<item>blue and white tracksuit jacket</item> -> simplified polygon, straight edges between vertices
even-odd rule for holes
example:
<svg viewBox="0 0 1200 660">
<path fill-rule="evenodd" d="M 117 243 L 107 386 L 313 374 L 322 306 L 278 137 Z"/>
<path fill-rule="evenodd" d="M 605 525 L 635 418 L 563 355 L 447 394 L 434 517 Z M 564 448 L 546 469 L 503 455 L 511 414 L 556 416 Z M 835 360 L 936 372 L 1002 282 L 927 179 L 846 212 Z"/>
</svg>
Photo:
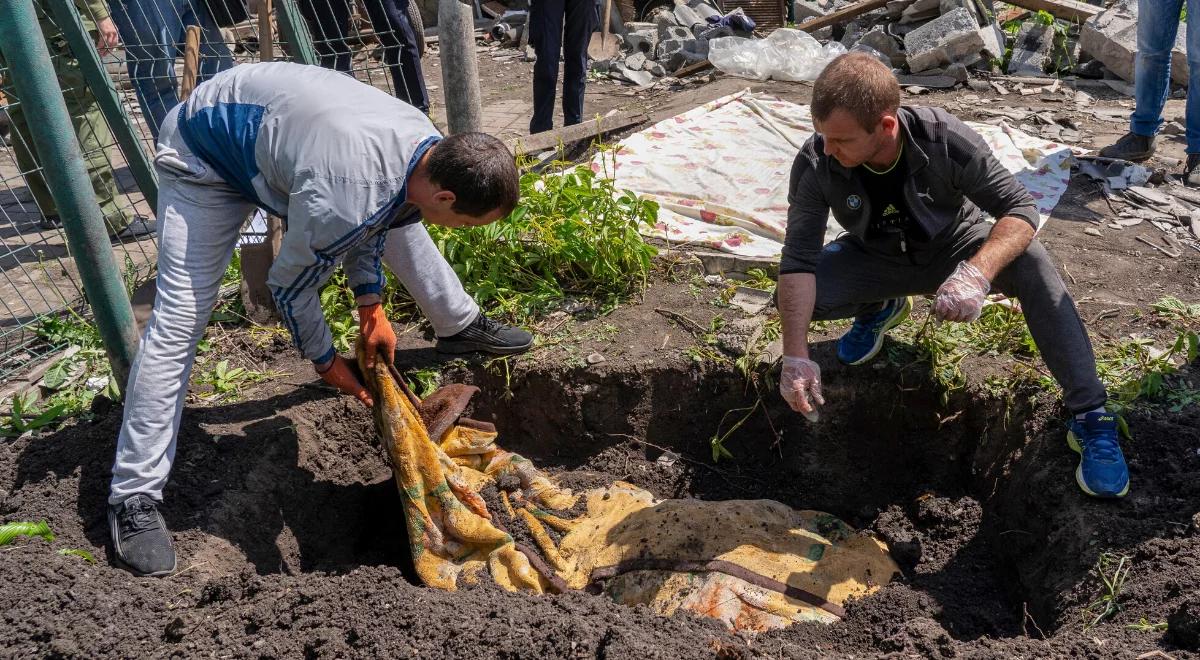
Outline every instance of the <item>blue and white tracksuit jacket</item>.
<svg viewBox="0 0 1200 660">
<path fill-rule="evenodd" d="M 281 251 L 270 271 L 268 281 L 283 321 L 305 358 L 322 363 L 334 357 L 333 339 L 320 308 L 318 291 L 341 261 L 355 296 L 381 292 L 384 282 L 380 261 L 387 229 L 420 220 L 415 207 L 406 203 L 408 178 L 423 155 L 441 136 L 425 114 L 383 92 L 335 71 L 292 63 L 243 64 L 218 74 L 197 87 L 180 109 L 177 127 L 187 146 L 244 197 L 284 219 L 285 232 Z"/>
</svg>

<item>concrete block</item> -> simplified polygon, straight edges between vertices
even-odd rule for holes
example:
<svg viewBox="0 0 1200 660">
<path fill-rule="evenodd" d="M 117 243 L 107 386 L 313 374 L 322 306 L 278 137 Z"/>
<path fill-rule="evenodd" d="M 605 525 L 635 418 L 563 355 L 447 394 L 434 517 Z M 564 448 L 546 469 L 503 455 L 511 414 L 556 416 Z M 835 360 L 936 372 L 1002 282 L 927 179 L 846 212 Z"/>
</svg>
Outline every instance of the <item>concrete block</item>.
<svg viewBox="0 0 1200 660">
<path fill-rule="evenodd" d="M 659 30 L 659 41 L 672 39 L 687 40 L 695 37 L 690 27 L 684 27 L 676 25 L 672 25 Z"/>
<path fill-rule="evenodd" d="M 904 40 L 908 64 L 911 71 L 915 73 L 958 62 L 973 63 L 979 59 L 984 45 L 979 33 L 979 27 L 972 13 L 962 7 L 938 18 L 907 34 Z"/>
<path fill-rule="evenodd" d="M 666 76 L 667 72 L 664 66 L 660 63 L 655 62 L 649 66 L 646 70 L 656 77 L 661 77 Z"/>
<path fill-rule="evenodd" d="M 1015 38 L 1010 59 L 1006 71 L 1009 75 L 1040 76 L 1044 75 L 1051 64 L 1055 35 L 1052 27 L 1035 23 L 1034 21 L 1025 21 Z"/>
<path fill-rule="evenodd" d="M 660 41 L 657 46 L 654 59 L 660 61 L 666 61 L 673 55 L 678 52 L 684 50 L 684 41 L 677 39 L 667 39 L 669 40 Z"/>
<path fill-rule="evenodd" d="M 672 28 L 677 28 L 681 27 L 676 22 L 674 14 L 670 12 L 663 11 L 656 14 L 656 28 L 659 40 L 668 38 L 668 31 Z"/>
<path fill-rule="evenodd" d="M 1137 48 L 1137 0 L 1119 0 L 1115 4 L 1085 23 L 1081 31 L 1079 43 L 1082 50 L 1101 62 L 1113 73 L 1126 80 L 1133 81 Z M 1171 75 L 1173 81 L 1185 87 L 1188 83 L 1188 64 L 1186 58 L 1185 29 L 1180 29 L 1172 52 Z"/>
<path fill-rule="evenodd" d="M 627 57 L 624 63 L 626 67 L 631 70 L 641 70 L 645 65 L 647 61 L 646 53 L 639 52 L 635 52 Z"/>
<path fill-rule="evenodd" d="M 684 45 L 684 50 L 705 59 L 708 57 L 709 51 L 709 39 L 699 38 L 697 39 L 685 40 Z"/>
<path fill-rule="evenodd" d="M 941 14 L 940 7 L 940 0 L 917 0 L 903 10 L 899 23 L 906 24 L 931 19 Z"/>
<path fill-rule="evenodd" d="M 659 41 L 657 32 L 657 28 L 630 31 L 625 37 L 625 42 L 631 51 L 645 53 L 653 53 Z"/>
<path fill-rule="evenodd" d="M 876 27 L 862 36 L 856 45 L 865 45 L 879 52 L 890 59 L 893 67 L 903 67 L 906 63 L 906 58 L 897 40 L 888 34 L 883 27 Z"/>
</svg>

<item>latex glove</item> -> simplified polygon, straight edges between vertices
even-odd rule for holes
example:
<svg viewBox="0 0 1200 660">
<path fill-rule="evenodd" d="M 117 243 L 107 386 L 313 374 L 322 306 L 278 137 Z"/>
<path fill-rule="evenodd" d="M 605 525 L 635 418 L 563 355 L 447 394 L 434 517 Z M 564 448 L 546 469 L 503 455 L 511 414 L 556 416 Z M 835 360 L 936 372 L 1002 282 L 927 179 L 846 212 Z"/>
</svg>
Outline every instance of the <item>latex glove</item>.
<svg viewBox="0 0 1200 660">
<path fill-rule="evenodd" d="M 934 314 L 937 319 L 947 321 L 972 322 L 979 318 L 986 296 L 990 288 L 990 283 L 977 267 L 966 261 L 959 263 L 955 270 L 938 289 L 934 306 Z"/>
<path fill-rule="evenodd" d="M 119 33 L 111 17 L 109 17 L 97 22 L 97 28 L 96 47 L 100 56 L 104 56 L 111 52 L 120 42 Z"/>
<path fill-rule="evenodd" d="M 782 373 L 780 383 L 780 393 L 794 411 L 802 413 L 812 421 L 816 419 L 816 409 L 815 404 L 824 405 L 825 401 L 822 394 L 820 368 L 816 362 L 805 358 L 784 356 Z"/>
<path fill-rule="evenodd" d="M 381 304 L 376 303 L 359 307 L 360 342 L 364 343 L 365 362 L 368 369 L 374 369 L 376 355 L 382 356 L 385 362 L 390 364 L 393 360 L 397 342 L 397 338 Z"/>
<path fill-rule="evenodd" d="M 373 407 L 373 401 L 370 395 L 351 367 L 349 362 L 336 354 L 332 361 L 325 365 L 314 365 L 314 369 L 324 382 L 333 386 L 343 393 L 353 396 L 367 407 Z"/>
</svg>

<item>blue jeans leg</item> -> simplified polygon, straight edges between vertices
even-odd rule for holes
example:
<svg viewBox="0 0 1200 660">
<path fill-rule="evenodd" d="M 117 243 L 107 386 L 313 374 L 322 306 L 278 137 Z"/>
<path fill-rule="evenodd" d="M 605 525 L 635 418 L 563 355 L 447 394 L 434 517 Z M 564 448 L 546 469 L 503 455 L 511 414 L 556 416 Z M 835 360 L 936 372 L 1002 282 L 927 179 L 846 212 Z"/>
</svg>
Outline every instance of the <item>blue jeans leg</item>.
<svg viewBox="0 0 1200 660">
<path fill-rule="evenodd" d="M 111 4 L 113 18 L 126 49 L 127 69 L 145 119 L 155 139 L 167 112 L 178 103 L 173 61 L 181 52 L 186 26 L 190 24 L 200 25 L 202 31 L 201 38 L 199 82 L 222 70 L 233 66 L 232 57 L 221 39 L 219 30 L 204 5 L 197 7 L 194 0 L 114 0 Z"/>
<path fill-rule="evenodd" d="M 1171 51 L 1175 43 L 1183 0 L 1138 0 L 1138 50 L 1135 69 L 1135 85 L 1136 107 L 1131 119 L 1131 132 L 1144 136 L 1154 136 L 1162 123 L 1162 112 L 1169 92 Z"/>
<path fill-rule="evenodd" d="M 1187 154 L 1200 154 L 1200 0 L 1187 0 L 1189 20 L 1187 24 L 1186 46 L 1189 69 L 1189 82 L 1186 111 L 1186 126 Z"/>
</svg>

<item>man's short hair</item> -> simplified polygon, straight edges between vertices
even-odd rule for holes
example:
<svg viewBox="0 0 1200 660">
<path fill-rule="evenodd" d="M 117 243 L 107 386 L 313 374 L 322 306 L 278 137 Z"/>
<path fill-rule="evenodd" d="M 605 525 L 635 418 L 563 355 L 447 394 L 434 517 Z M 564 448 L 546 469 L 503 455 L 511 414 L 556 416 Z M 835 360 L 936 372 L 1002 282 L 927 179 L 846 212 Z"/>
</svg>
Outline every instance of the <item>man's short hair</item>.
<svg viewBox="0 0 1200 660">
<path fill-rule="evenodd" d="M 830 117 L 834 110 L 840 108 L 848 113 L 868 132 L 873 132 L 885 114 L 895 113 L 900 105 L 900 91 L 898 81 L 890 69 L 878 59 L 865 53 L 847 53 L 836 58 L 826 67 L 815 82 L 811 107 L 812 116 L 818 121 L 824 121 Z"/>
<path fill-rule="evenodd" d="M 452 135 L 441 140 L 430 153 L 427 168 L 430 181 L 441 188 L 454 193 L 457 198 L 451 208 L 455 212 L 479 218 L 499 208 L 505 217 L 515 208 L 519 198 L 519 176 L 513 155 L 499 139 L 483 133 L 468 132 Z"/>
</svg>

